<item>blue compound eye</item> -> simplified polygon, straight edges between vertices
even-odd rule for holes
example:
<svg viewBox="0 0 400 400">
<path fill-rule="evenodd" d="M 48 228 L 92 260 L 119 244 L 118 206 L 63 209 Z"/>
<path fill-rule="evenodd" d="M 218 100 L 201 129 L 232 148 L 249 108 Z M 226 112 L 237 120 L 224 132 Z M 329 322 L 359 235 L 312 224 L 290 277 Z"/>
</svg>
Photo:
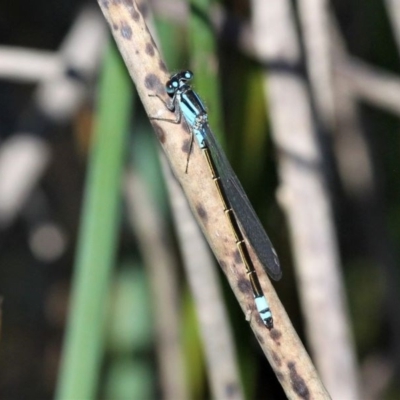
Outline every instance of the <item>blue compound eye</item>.
<svg viewBox="0 0 400 400">
<path fill-rule="evenodd" d="M 184 72 L 184 77 L 187 81 L 188 80 L 192 79 L 193 75 L 193 73 L 189 70 L 188 70 Z"/>
<path fill-rule="evenodd" d="M 175 79 L 171 79 L 173 80 L 168 81 L 166 85 L 166 90 L 168 94 L 172 94 L 175 93 L 175 92 L 179 86 L 179 84 L 177 80 Z"/>
</svg>

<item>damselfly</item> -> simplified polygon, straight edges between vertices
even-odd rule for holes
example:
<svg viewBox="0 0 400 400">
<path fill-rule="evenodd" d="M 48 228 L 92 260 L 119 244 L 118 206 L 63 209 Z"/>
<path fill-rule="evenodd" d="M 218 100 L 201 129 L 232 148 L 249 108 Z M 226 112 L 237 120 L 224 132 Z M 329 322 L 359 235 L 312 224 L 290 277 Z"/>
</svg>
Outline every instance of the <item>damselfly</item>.
<svg viewBox="0 0 400 400">
<path fill-rule="evenodd" d="M 254 250 L 267 273 L 275 280 L 279 280 L 282 275 L 278 257 L 249 200 L 223 152 L 209 126 L 207 112 L 201 99 L 188 83 L 193 77 L 193 73 L 189 71 L 181 71 L 171 76 L 170 80 L 166 84 L 166 91 L 171 99 L 171 103 L 167 104 L 160 98 L 169 110 L 175 113 L 176 119 L 154 118 L 151 119 L 158 120 L 179 124 L 183 115 L 192 135 L 189 156 L 194 138 L 195 138 L 207 161 L 210 170 L 211 176 L 215 183 L 221 199 L 223 209 L 231 226 L 239 253 L 247 272 L 252 289 L 257 309 L 263 322 L 270 330 L 273 326 L 273 319 L 268 302 L 263 292 L 242 232 L 244 232 Z"/>
</svg>

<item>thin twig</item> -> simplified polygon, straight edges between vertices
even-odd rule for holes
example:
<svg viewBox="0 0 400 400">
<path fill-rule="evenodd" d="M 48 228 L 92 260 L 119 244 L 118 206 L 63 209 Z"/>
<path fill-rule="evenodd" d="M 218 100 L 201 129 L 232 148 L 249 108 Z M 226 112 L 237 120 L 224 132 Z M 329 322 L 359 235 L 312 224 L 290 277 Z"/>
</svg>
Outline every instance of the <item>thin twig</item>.
<svg viewBox="0 0 400 400">
<path fill-rule="evenodd" d="M 0 46 L 0 75 L 1 79 L 5 79 L 22 83 L 31 82 L 35 83 L 39 81 L 47 80 L 51 77 L 56 76 L 63 72 L 64 65 L 64 61 L 59 55 L 52 52 L 37 50 L 28 50 L 24 48 L 5 46 Z"/>
<path fill-rule="evenodd" d="M 35 100 L 39 109 L 53 121 L 62 122 L 70 119 L 73 114 L 77 112 L 88 93 L 88 89 L 87 85 L 93 78 L 94 74 L 99 66 L 106 39 L 106 28 L 102 22 L 98 13 L 93 7 L 85 7 L 78 16 L 61 46 L 59 51 L 60 57 L 64 59 L 64 69 L 60 75 L 52 77 L 39 86 L 35 94 Z"/>
<path fill-rule="evenodd" d="M 400 115 L 400 78 L 394 74 L 383 70 L 377 67 L 372 66 L 361 60 L 348 56 L 345 60 L 341 60 L 341 63 L 336 66 L 336 72 L 341 75 L 354 93 L 362 100 L 392 113 L 396 115 Z"/>
<path fill-rule="evenodd" d="M 398 50 L 399 53 L 400 51 L 400 8 L 398 0 L 385 0 L 387 10 L 387 14 L 390 20 L 392 27 Z"/>
<path fill-rule="evenodd" d="M 106 32 L 103 20 L 100 13 L 92 7 L 85 8 L 81 12 L 70 30 L 58 52 L 57 59 L 63 59 L 63 68 L 40 83 L 34 94 L 30 108 L 25 113 L 29 115 L 28 123 L 23 122 L 24 128 L 23 132 L 15 132 L 8 140 L 3 143 L 3 150 L 0 154 L 0 205 L 0 226 L 4 227 L 11 223 L 23 206 L 45 170 L 50 159 L 50 149 L 48 143 L 43 137 L 43 131 L 52 127 L 54 123 L 61 123 L 68 120 L 78 111 L 88 94 L 87 82 L 92 80 L 99 64 L 106 37 Z M 75 73 L 76 77 L 69 76 L 71 71 Z M 24 161 L 16 164 L 16 158 Z M 35 132 L 39 125 L 41 132 Z M 10 158 L 10 150 L 14 154 Z"/>
<path fill-rule="evenodd" d="M 324 279 L 337 282 L 342 297 L 336 305 L 332 299 L 332 306 L 339 310 L 343 307 L 344 315 L 338 320 L 331 321 L 334 325 L 343 324 L 338 330 L 327 336 L 323 330 L 318 330 L 310 337 L 314 358 L 322 379 L 333 399 L 360 399 L 360 394 L 358 385 L 359 379 L 350 319 L 348 313 L 344 285 L 337 271 L 339 267 L 337 259 L 337 244 L 333 240 L 332 245 L 331 260 L 326 259 L 327 266 L 332 269 Z M 332 132 L 334 127 L 335 113 L 332 64 L 332 55 L 330 43 L 330 31 L 329 27 L 330 13 L 328 1 L 314 0 L 299 0 L 299 12 L 306 54 L 305 59 L 311 86 L 318 125 L 326 132 Z M 311 313 L 307 316 L 310 330 L 314 330 L 315 326 L 322 323 L 323 318 L 332 318 L 336 313 L 328 314 L 328 310 L 324 310 L 324 315 Z M 325 227 L 326 231 L 333 230 L 333 221 L 329 220 Z M 316 195 L 326 197 L 330 194 L 324 189 Z M 312 301 L 311 296 L 304 296 L 305 299 Z M 319 155 L 319 162 L 323 161 L 323 156 Z M 308 304 L 303 304 L 304 309 L 308 308 Z M 328 208 L 329 200 L 325 198 Z M 328 170 L 326 166 L 321 172 Z M 305 96 L 303 101 L 309 101 Z M 316 334 L 322 335 L 319 339 Z M 302 288 L 307 291 L 307 287 Z M 316 304 L 320 303 L 316 299 Z"/>
<path fill-rule="evenodd" d="M 50 150 L 48 145 L 42 138 L 38 138 L 28 134 L 15 134 L 3 143 L 0 152 L 0 228 L 4 229 L 11 223 L 19 210 L 25 205 L 25 201 L 29 196 L 47 167 L 50 157 Z"/>
<path fill-rule="evenodd" d="M 345 45 L 336 22 L 332 19 L 331 24 L 334 54 L 335 70 L 340 72 L 335 74 L 335 98 L 337 115 L 336 120 L 337 128 L 333 137 L 340 176 L 345 192 L 349 200 L 354 203 L 353 208 L 355 218 L 366 243 L 365 247 L 378 264 L 380 271 L 384 273 L 387 314 L 390 329 L 391 347 L 395 361 L 395 373 L 398 379 L 400 375 L 400 343 L 397 339 L 400 335 L 400 316 L 398 312 L 400 308 L 398 290 L 400 279 L 396 257 L 396 250 L 391 244 L 389 232 L 386 227 L 386 219 L 381 192 L 373 163 L 370 146 L 364 133 L 358 115 L 358 92 L 354 90 L 354 86 L 360 87 L 360 83 L 352 85 L 348 75 L 342 74 L 341 65 L 350 66 L 353 62 L 347 62 L 348 57 Z M 361 76 L 371 72 L 369 68 L 357 68 L 353 71 L 358 70 Z M 374 86 L 378 93 L 382 88 L 390 90 L 389 85 L 382 85 L 382 87 Z M 365 86 L 375 79 L 364 80 Z M 351 78 L 357 81 L 359 77 L 354 76 Z"/>
<path fill-rule="evenodd" d="M 252 0 L 255 41 L 260 58 L 267 60 L 271 70 L 265 73 L 264 83 L 270 111 L 274 139 L 279 152 L 279 169 L 282 185 L 279 198 L 286 212 L 291 233 L 301 301 L 306 322 L 306 331 L 314 354 L 326 354 L 321 366 L 321 372 L 330 366 L 324 366 L 325 361 L 337 365 L 341 363 L 336 347 L 340 343 L 348 343 L 348 330 L 345 304 L 339 262 L 337 245 L 328 193 L 324 184 L 321 155 L 315 136 L 315 127 L 308 93 L 305 81 L 300 72 L 300 49 L 296 33 L 291 1 L 282 0 Z M 327 398 L 328 394 L 318 384 L 321 398 Z M 300 375 L 307 371 L 300 362 L 297 367 Z"/>
<path fill-rule="evenodd" d="M 298 7 L 305 48 L 305 60 L 308 73 L 317 114 L 325 130 L 332 131 L 334 120 L 334 105 L 332 83 L 332 64 L 330 48 L 329 21 L 329 4 L 328 0 L 299 0 Z M 337 398 L 349 398 L 348 396 Z"/>
</svg>

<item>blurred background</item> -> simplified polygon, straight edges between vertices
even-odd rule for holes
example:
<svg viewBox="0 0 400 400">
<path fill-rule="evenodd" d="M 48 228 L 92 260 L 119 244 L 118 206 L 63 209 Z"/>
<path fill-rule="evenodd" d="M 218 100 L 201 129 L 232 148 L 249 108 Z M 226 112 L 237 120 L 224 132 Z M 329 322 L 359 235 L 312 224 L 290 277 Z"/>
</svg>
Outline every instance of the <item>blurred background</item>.
<svg viewBox="0 0 400 400">
<path fill-rule="evenodd" d="M 219 397 L 205 352 L 206 345 L 186 271 L 187 251 L 171 208 L 171 188 L 164 183 L 169 167 L 162 167 L 158 143 L 96 2 L 70 1 L 16 1 L 0 3 L 0 286 L 1 308 L 0 364 L 0 398 L 7 399 L 94 398 L 110 399 L 201 398 Z M 399 294 L 400 188 L 400 77 L 400 4 L 394 0 L 346 1 L 279 0 L 153 1 L 139 3 L 170 71 L 189 68 L 195 72 L 194 86 L 207 105 L 211 123 L 279 255 L 284 278 L 274 285 L 290 318 L 315 363 L 323 381 L 335 399 L 400 399 L 400 298 Z M 211 283 L 219 286 L 225 315 L 235 384 L 225 390 L 225 398 L 282 399 L 286 396 L 260 348 L 217 264 L 210 260 L 216 274 Z M 204 260 L 199 251 L 189 251 L 193 258 Z M 346 381 L 335 368 L 346 374 Z"/>
</svg>

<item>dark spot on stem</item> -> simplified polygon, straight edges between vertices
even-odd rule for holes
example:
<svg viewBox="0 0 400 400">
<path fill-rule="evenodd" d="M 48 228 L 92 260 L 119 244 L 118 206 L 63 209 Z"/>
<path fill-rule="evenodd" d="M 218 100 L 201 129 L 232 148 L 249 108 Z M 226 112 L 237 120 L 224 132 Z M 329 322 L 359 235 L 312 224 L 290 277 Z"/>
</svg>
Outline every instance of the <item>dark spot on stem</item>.
<svg viewBox="0 0 400 400">
<path fill-rule="evenodd" d="M 109 1 L 107 0 L 102 0 L 101 2 L 101 6 L 106 9 L 110 8 L 109 7 Z"/>
<path fill-rule="evenodd" d="M 279 341 L 282 335 L 280 331 L 280 330 L 274 328 L 274 329 L 271 330 L 270 333 L 271 338 L 278 344 L 279 344 Z"/>
<path fill-rule="evenodd" d="M 156 54 L 155 53 L 154 47 L 151 43 L 147 43 L 145 49 L 146 54 L 147 54 L 152 57 Z"/>
<path fill-rule="evenodd" d="M 164 91 L 164 87 L 161 83 L 159 79 L 155 74 L 151 73 L 150 73 L 146 75 L 144 83 L 146 88 L 152 91 L 157 93 L 161 93 Z"/>
<path fill-rule="evenodd" d="M 121 24 L 121 34 L 124 39 L 130 40 L 132 37 L 132 30 L 126 21 L 122 21 Z"/>
<path fill-rule="evenodd" d="M 236 249 L 233 253 L 232 255 L 236 264 L 241 264 L 243 262 L 239 251 Z"/>
<path fill-rule="evenodd" d="M 291 380 L 293 390 L 296 392 L 299 397 L 303 399 L 308 400 L 310 399 L 310 393 L 308 388 L 303 378 L 298 373 L 296 369 L 296 365 L 294 362 L 290 362 L 289 361 L 288 366 L 290 373 L 290 382 Z"/>
<path fill-rule="evenodd" d="M 163 145 L 165 142 L 166 137 L 165 132 L 157 122 L 152 121 L 152 125 L 159 140 Z"/>
<path fill-rule="evenodd" d="M 251 293 L 252 293 L 252 289 L 250 283 L 248 279 L 243 278 L 238 281 L 238 287 L 241 292 L 246 294 Z"/>
<path fill-rule="evenodd" d="M 140 19 L 140 13 L 133 7 L 131 10 L 130 14 L 131 14 L 132 19 L 136 22 L 138 22 Z"/>
<path fill-rule="evenodd" d="M 123 0 L 124 4 L 129 7 L 132 7 L 133 5 L 133 1 L 131 0 Z"/>
<path fill-rule="evenodd" d="M 198 214 L 205 224 L 206 222 L 207 224 L 208 216 L 208 215 L 206 211 L 202 205 L 200 203 L 196 208 Z"/>
<path fill-rule="evenodd" d="M 185 154 L 188 154 L 190 150 L 191 140 L 192 139 L 188 139 L 183 141 L 182 150 Z"/>
<path fill-rule="evenodd" d="M 113 24 L 112 26 L 113 30 L 118 30 L 118 25 L 114 23 Z"/>
<path fill-rule="evenodd" d="M 151 73 L 150 73 L 146 75 L 144 85 L 145 83 L 146 88 L 158 93 L 163 92 L 164 92 L 164 84 L 163 86 L 160 80 L 155 74 Z"/>
<path fill-rule="evenodd" d="M 274 362 L 277 367 L 281 367 L 282 363 L 281 359 L 276 352 L 272 351 L 271 354 L 272 354 L 272 358 Z"/>
</svg>

